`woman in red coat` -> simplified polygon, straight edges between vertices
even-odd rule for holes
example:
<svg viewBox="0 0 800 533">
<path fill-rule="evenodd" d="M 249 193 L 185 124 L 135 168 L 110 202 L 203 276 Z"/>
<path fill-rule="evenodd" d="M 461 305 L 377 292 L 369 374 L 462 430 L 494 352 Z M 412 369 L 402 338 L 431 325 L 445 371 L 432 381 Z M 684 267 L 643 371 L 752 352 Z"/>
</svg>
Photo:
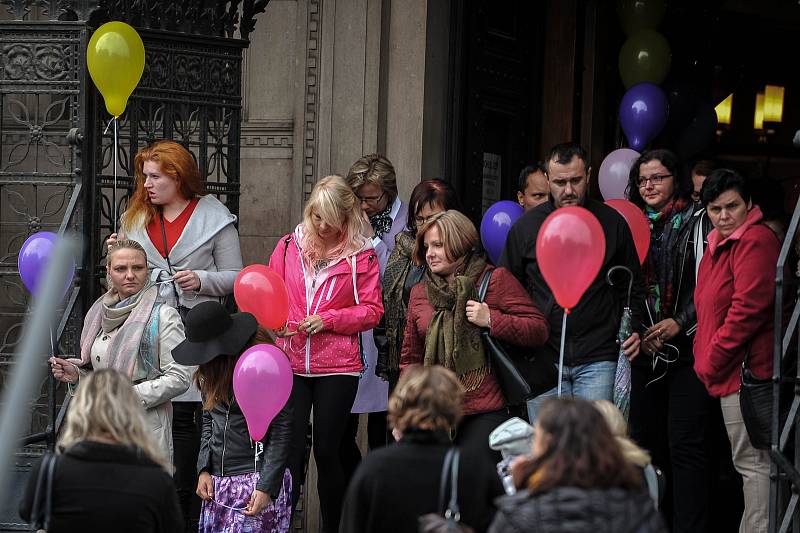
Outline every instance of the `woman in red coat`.
<svg viewBox="0 0 800 533">
<path fill-rule="evenodd" d="M 745 507 L 740 531 L 761 533 L 767 530 L 770 461 L 768 451 L 755 449 L 749 440 L 739 404 L 740 373 L 745 355 L 749 353 L 748 366 L 758 378 L 767 378 L 772 374 L 773 324 L 775 297 L 775 271 L 781 245 L 774 233 L 763 223 L 761 209 L 753 205 L 743 177 L 731 170 L 717 169 L 707 178 L 700 195 L 715 229 L 709 234 L 707 250 L 700 264 L 695 294 L 698 326 L 694 342 L 695 368 L 697 374 L 712 396 L 719 397 L 737 471 L 742 475 Z"/>
<path fill-rule="evenodd" d="M 413 258 L 416 264 L 427 266 L 423 281 L 412 289 L 408 307 L 406 327 L 400 361 L 401 371 L 412 364 L 441 365 L 455 372 L 466 389 L 463 406 L 465 416 L 454 432 L 455 442 L 465 448 L 481 453 L 494 462 L 500 459 L 488 447 L 488 434 L 509 417 L 500 387 L 491 369 L 481 336 L 481 330 L 487 327 L 494 338 L 516 345 L 530 347 L 544 344 L 549 334 L 547 321 L 524 289 L 509 271 L 503 268 L 495 268 L 483 304 L 477 301 L 477 288 L 484 272 L 494 268 L 486 261 L 484 253 L 478 249 L 479 237 L 474 225 L 466 216 L 455 210 L 449 210 L 432 217 L 418 232 Z"/>
</svg>

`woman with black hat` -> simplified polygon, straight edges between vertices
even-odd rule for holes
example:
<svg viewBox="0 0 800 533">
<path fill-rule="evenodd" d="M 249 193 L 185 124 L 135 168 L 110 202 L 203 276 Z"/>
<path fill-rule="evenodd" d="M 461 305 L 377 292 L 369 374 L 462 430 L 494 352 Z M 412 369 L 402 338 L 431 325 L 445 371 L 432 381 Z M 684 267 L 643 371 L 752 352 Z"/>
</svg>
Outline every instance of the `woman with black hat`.
<svg viewBox="0 0 800 533">
<path fill-rule="evenodd" d="M 263 440 L 263 452 L 254 460 L 256 447 L 249 436 L 246 421 L 233 393 L 233 374 L 238 358 L 251 345 L 274 342 L 269 333 L 258 325 L 255 318 L 249 313 L 228 314 L 222 305 L 214 300 L 196 305 L 188 314 L 186 320 L 186 340 L 173 350 L 173 358 L 184 365 L 200 365 L 194 377 L 203 398 L 203 423 L 198 468 L 197 493 L 203 501 L 199 528 L 200 533 L 287 532 L 290 526 L 292 481 L 287 465 L 291 432 L 291 408 L 288 403 L 275 418 Z"/>
</svg>

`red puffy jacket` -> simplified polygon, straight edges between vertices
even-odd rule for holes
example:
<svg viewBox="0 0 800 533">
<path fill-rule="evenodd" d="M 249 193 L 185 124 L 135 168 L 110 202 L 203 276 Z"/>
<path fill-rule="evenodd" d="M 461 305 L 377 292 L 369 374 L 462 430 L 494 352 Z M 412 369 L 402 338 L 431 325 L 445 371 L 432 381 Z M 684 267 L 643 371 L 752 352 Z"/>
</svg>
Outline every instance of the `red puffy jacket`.
<svg viewBox="0 0 800 533">
<path fill-rule="evenodd" d="M 726 239 L 722 239 L 716 230 L 710 232 L 708 248 L 701 261 L 695 293 L 695 302 L 698 326 L 694 340 L 695 371 L 712 396 L 723 397 L 738 391 L 740 387 L 740 373 L 745 353 L 750 350 L 748 367 L 759 377 L 764 378 L 772 374 L 775 289 L 775 272 L 781 245 L 773 231 L 766 226 L 758 223 L 762 218 L 761 210 L 754 206 L 743 224 Z"/>
<path fill-rule="evenodd" d="M 513 275 L 506 268 L 495 268 L 485 296 L 485 302 L 489 306 L 492 326 L 490 334 L 500 340 L 518 346 L 540 346 L 546 342 L 549 332 L 549 325 L 541 311 L 534 305 L 526 291 Z M 427 330 L 434 311 L 428 300 L 426 293 L 426 283 L 418 283 L 412 290 L 408 306 L 406 327 L 400 361 L 401 371 L 409 365 L 423 363 Z M 464 399 L 464 415 L 495 411 L 505 406 L 505 401 L 496 378 L 490 372 L 478 389 L 466 393 Z M 486 270 L 494 267 L 487 265 Z"/>
</svg>

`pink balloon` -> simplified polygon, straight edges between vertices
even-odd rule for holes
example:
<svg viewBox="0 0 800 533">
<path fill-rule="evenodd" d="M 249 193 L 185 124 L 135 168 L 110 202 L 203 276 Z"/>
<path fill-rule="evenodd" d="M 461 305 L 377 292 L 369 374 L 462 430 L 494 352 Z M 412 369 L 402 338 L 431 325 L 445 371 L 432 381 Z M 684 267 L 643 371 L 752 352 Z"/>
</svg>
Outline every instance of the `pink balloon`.
<svg viewBox="0 0 800 533">
<path fill-rule="evenodd" d="M 536 243 L 536 260 L 544 278 L 553 293 L 558 304 L 568 311 L 576 306 L 585 292 L 598 275 L 605 255 L 606 243 L 604 232 L 599 222 L 594 215 L 585 208 L 574 206 L 568 206 L 557 209 L 548 216 L 540 228 Z"/>
<path fill-rule="evenodd" d="M 608 154 L 601 164 L 598 177 L 598 181 L 601 193 L 605 200 L 618 199 L 627 199 L 626 191 L 629 181 L 629 173 L 634 162 L 640 157 L 640 153 L 634 150 L 627 148 L 623 148 L 615 150 Z"/>
<path fill-rule="evenodd" d="M 249 434 L 254 441 L 260 441 L 266 433 L 271 422 L 287 402 L 292 388 L 293 374 L 286 354 L 276 346 L 267 344 L 259 344 L 249 348 L 240 356 L 234 369 L 233 380 L 234 395 L 240 406 L 247 423 Z"/>
<path fill-rule="evenodd" d="M 605 203 L 619 212 L 626 221 L 632 234 L 639 259 L 641 264 L 643 264 L 649 251 L 650 243 L 650 228 L 648 220 L 640 208 L 628 200 L 617 199 L 613 199 L 605 202 Z"/>
</svg>

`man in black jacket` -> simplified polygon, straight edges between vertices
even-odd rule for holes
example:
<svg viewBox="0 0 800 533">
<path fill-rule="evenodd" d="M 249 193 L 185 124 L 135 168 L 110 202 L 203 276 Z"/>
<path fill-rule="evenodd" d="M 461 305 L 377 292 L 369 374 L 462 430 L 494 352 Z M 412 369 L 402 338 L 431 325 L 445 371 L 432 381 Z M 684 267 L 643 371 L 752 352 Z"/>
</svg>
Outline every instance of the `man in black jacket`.
<svg viewBox="0 0 800 533">
<path fill-rule="evenodd" d="M 640 266 L 632 235 L 624 219 L 612 208 L 587 197 L 590 168 L 585 150 L 575 143 L 562 143 L 552 149 L 546 162 L 551 196 L 549 201 L 525 213 L 510 230 L 500 265 L 509 269 L 527 289 L 532 298 L 548 319 L 550 327 L 550 337 L 544 349 L 558 353 L 560 348 L 563 309 L 557 305 L 553 294 L 543 277 L 536 258 L 536 240 L 541 226 L 550 213 L 563 206 L 581 206 L 590 211 L 599 221 L 604 231 L 606 240 L 606 253 L 599 273 L 569 316 L 567 322 L 561 394 L 589 399 L 603 399 L 612 400 L 616 367 L 620 348 L 616 340 L 623 308 L 627 295 L 628 279 L 620 274 L 613 287 L 606 282 L 606 275 L 611 267 L 621 265 L 630 269 L 633 274 L 632 310 L 634 332 L 639 328 L 644 291 Z M 639 354 L 640 338 L 637 331 L 621 344 L 626 355 L 631 360 Z M 557 394 L 555 388 L 528 402 L 529 418 L 533 424 L 537 408 L 545 398 Z"/>
</svg>

